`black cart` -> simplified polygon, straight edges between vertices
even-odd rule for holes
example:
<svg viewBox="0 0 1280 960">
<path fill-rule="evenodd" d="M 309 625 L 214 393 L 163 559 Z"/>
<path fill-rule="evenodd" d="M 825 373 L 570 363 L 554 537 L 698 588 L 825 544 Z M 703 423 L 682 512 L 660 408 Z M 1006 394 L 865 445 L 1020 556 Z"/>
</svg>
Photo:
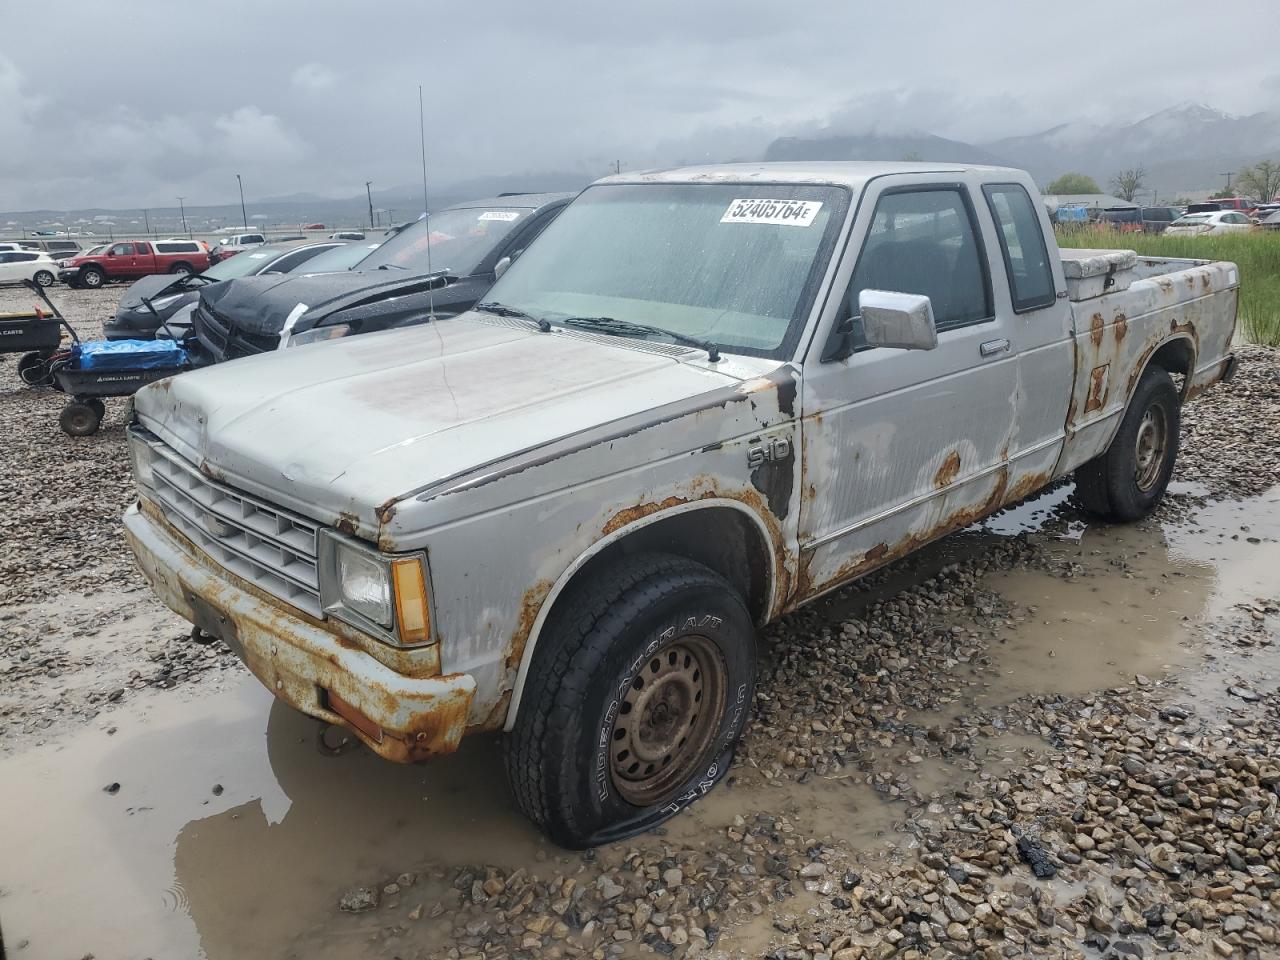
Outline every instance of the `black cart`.
<svg viewBox="0 0 1280 960">
<path fill-rule="evenodd" d="M 42 363 L 42 369 L 54 388 L 71 396 L 59 417 L 60 428 L 69 436 L 87 436 L 97 432 L 105 414 L 103 398 L 130 396 L 143 386 L 190 369 L 187 365 L 125 369 L 80 369 L 75 366 L 76 352 L 72 349 L 54 351 Z M 41 288 L 35 288 L 52 312 L 57 321 L 70 332 L 77 347 L 81 342 L 77 334 L 66 322 Z"/>
<path fill-rule="evenodd" d="M 48 364 L 60 347 L 63 328 L 71 329 L 56 311 L 48 315 L 38 308 L 32 311 L 20 313 L 0 313 L 0 354 L 22 354 L 18 362 L 19 378 L 28 385 L 46 385 L 50 383 Z"/>
</svg>

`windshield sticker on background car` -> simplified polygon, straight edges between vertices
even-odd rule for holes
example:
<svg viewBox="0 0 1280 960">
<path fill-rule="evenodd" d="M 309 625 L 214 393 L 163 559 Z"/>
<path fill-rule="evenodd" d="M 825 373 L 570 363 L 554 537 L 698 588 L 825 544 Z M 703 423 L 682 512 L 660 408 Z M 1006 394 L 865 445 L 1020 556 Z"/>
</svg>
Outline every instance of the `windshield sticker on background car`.
<svg viewBox="0 0 1280 960">
<path fill-rule="evenodd" d="M 799 226 L 811 226 L 822 205 L 821 201 L 792 201 L 748 198 L 733 200 L 719 222 L 729 223 L 777 224 Z"/>
<path fill-rule="evenodd" d="M 487 211 L 479 215 L 478 220 L 483 221 L 502 221 L 506 222 L 515 221 L 521 215 L 516 211 Z"/>
</svg>

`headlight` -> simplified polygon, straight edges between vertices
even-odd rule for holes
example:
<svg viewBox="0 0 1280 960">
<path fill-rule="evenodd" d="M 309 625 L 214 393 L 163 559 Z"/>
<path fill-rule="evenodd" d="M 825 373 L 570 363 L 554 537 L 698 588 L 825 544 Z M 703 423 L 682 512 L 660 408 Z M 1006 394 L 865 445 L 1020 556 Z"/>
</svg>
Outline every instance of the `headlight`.
<svg viewBox="0 0 1280 960">
<path fill-rule="evenodd" d="M 377 559 L 366 555 L 349 546 L 340 544 L 337 550 L 337 583 L 343 604 L 355 612 L 388 629 L 393 625 L 390 583 L 385 565 Z"/>
<path fill-rule="evenodd" d="M 130 430 L 129 437 L 129 448 L 136 485 L 142 490 L 150 491 L 154 486 L 154 477 L 153 473 L 155 453 L 151 449 L 143 440 Z"/>
<path fill-rule="evenodd" d="M 322 607 L 328 613 L 391 644 L 408 647 L 430 642 L 432 635 L 424 556 L 420 554 L 392 555 L 382 553 L 360 541 L 325 529 L 320 535 L 319 564 Z"/>
<path fill-rule="evenodd" d="M 158 310 L 166 307 L 175 302 L 183 296 L 183 294 L 173 294 L 151 300 L 150 303 L 152 307 Z M 145 303 L 143 307 L 145 310 Z"/>
<path fill-rule="evenodd" d="M 291 333 L 285 345 L 291 347 L 317 342 L 341 338 L 346 336 L 351 330 L 351 325 L 344 323 L 318 327 L 299 333 Z"/>
</svg>

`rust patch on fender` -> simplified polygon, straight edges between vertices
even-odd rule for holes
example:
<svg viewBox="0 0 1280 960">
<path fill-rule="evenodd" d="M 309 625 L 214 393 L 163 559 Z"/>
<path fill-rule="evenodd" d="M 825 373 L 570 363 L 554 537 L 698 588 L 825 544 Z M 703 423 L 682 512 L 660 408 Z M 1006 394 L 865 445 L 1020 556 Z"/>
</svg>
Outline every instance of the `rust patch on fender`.
<svg viewBox="0 0 1280 960">
<path fill-rule="evenodd" d="M 1114 335 L 1117 345 L 1121 344 L 1127 335 L 1127 316 L 1122 312 L 1116 314 L 1115 323 L 1115 333 Z"/>
<path fill-rule="evenodd" d="M 1090 323 L 1090 330 L 1089 337 L 1095 348 L 1100 348 L 1104 334 L 1105 324 L 1101 313 L 1096 312 L 1091 316 Z"/>
<path fill-rule="evenodd" d="M 620 510 L 611 517 L 602 528 L 602 534 L 608 535 L 618 530 L 648 516 L 689 502 L 689 498 L 670 496 L 659 502 L 648 502 Z"/>
<path fill-rule="evenodd" d="M 525 592 L 520 605 L 520 614 L 508 648 L 504 666 L 509 670 L 517 670 L 520 665 L 527 642 L 539 612 L 553 586 L 550 580 L 541 580 Z"/>
<path fill-rule="evenodd" d="M 1106 403 L 1109 363 L 1093 368 L 1091 373 L 1088 393 L 1085 408 L 1086 413 L 1092 412 L 1102 407 Z"/>
<path fill-rule="evenodd" d="M 344 511 L 340 514 L 335 526 L 339 531 L 351 535 L 355 535 L 358 527 L 358 521 L 354 514 Z"/>
<path fill-rule="evenodd" d="M 940 489 L 948 486 L 957 478 L 961 465 L 961 459 L 958 451 L 951 451 L 936 472 L 934 478 L 934 487 Z"/>
</svg>

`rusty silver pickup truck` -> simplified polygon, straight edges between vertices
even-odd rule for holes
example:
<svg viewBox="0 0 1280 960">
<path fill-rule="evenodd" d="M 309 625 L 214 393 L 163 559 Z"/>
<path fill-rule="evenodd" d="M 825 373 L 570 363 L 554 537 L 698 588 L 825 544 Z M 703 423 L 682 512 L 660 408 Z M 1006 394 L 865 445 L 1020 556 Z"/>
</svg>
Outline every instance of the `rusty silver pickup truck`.
<svg viewBox="0 0 1280 960">
<path fill-rule="evenodd" d="M 608 178 L 586 189 L 499 279 L 483 304 L 453 319 L 256 357 L 170 379 L 138 393 L 130 438 L 139 498 L 124 521 L 144 575 L 167 606 L 233 648 L 262 683 L 302 712 L 348 729 L 381 757 L 410 763 L 453 752 L 468 731 L 506 731 L 508 779 L 522 809 L 559 844 L 582 847 L 637 833 L 688 806 L 723 778 L 754 698 L 756 629 L 793 609 L 1073 473 L 1081 502 L 1100 516 L 1124 522 L 1145 515 L 1162 496 L 1175 462 L 1181 401 L 1230 376 L 1239 276 L 1233 263 L 1141 259 L 1126 251 L 1060 251 L 1030 176 L 1018 170 L 941 164 L 826 163 L 731 165 Z"/>
</svg>

